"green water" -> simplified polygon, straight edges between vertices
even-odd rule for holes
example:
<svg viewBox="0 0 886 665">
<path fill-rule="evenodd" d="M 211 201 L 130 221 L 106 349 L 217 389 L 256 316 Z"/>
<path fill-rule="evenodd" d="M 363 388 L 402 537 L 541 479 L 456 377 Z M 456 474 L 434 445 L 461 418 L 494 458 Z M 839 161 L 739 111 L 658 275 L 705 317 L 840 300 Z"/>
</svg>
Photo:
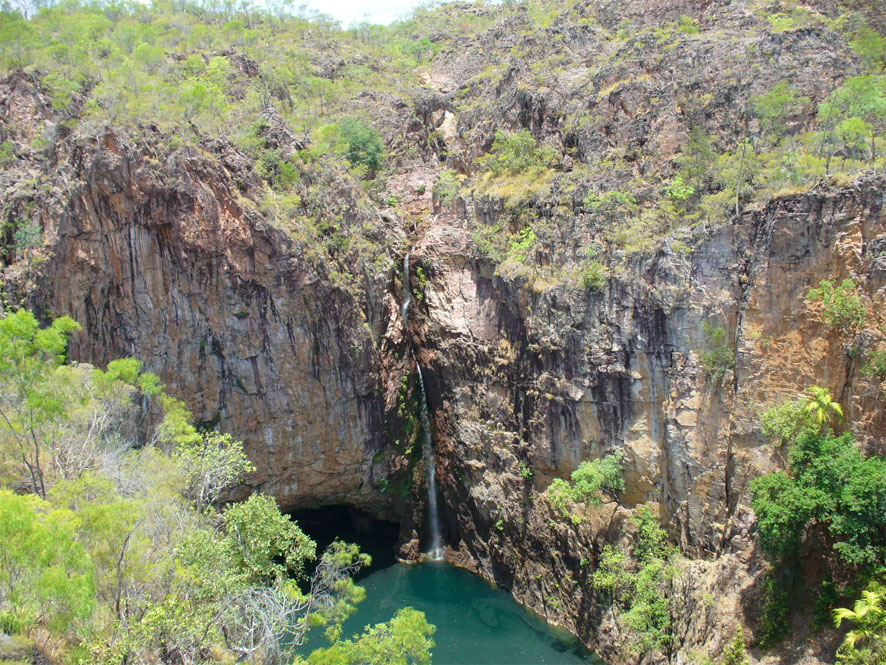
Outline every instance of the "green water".
<svg viewBox="0 0 886 665">
<path fill-rule="evenodd" d="M 359 582 L 367 591 L 367 597 L 358 610 L 344 625 L 344 635 L 349 637 L 362 631 L 364 626 L 388 621 L 400 607 L 410 606 L 425 612 L 428 621 L 436 626 L 433 665 L 567 665 L 575 663 L 599 663 L 570 635 L 557 633 L 541 619 L 529 613 L 515 602 L 507 592 L 466 571 L 442 562 L 431 562 L 417 565 L 396 564 L 373 572 Z"/>
</svg>

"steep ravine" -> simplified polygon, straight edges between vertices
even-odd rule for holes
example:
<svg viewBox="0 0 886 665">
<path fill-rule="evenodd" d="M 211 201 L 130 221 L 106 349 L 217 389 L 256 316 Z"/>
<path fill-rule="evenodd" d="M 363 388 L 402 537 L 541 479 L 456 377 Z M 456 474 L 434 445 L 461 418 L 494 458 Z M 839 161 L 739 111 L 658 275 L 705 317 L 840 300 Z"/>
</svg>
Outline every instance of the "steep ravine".
<svg viewBox="0 0 886 665">
<path fill-rule="evenodd" d="M 99 143 L 64 156 L 73 176 L 65 195 L 38 201 L 34 212 L 52 246 L 36 274 L 37 289 L 20 288 L 37 311 L 70 314 L 85 326 L 70 349 L 76 360 L 102 363 L 118 355 L 136 355 L 191 407 L 199 420 L 242 436 L 257 470 L 237 496 L 254 489 L 274 494 L 286 509 L 346 503 L 402 522 L 403 555 L 416 554 L 422 506 L 420 462 L 403 445 L 408 416 L 400 407 L 411 344 L 424 371 L 443 500 L 444 535 L 460 563 L 509 588 L 519 601 L 578 634 L 612 663 L 624 659 L 614 626 L 591 592 L 587 579 L 603 544 L 617 539 L 625 511 L 611 504 L 595 511 L 579 526 L 565 524 L 538 495 L 554 477 L 568 475 L 581 461 L 617 448 L 626 450 L 625 507 L 652 501 L 685 553 L 697 557 L 679 632 L 678 663 L 698 646 L 716 652 L 737 617 L 754 629 L 755 576 L 759 570 L 746 494 L 749 478 L 779 466 L 779 454 L 759 435 L 758 416 L 764 407 L 818 382 L 838 395 L 864 444 L 881 447 L 886 421 L 873 385 L 857 373 L 839 337 L 822 326 L 803 297 L 822 277 L 855 277 L 869 303 L 881 303 L 886 282 L 884 179 L 782 198 L 719 229 L 702 231 L 692 247 L 667 243 L 656 252 L 609 256 L 610 279 L 601 290 L 562 286 L 536 291 L 517 278 L 503 278 L 472 246 L 470 227 L 478 201 L 461 199 L 431 215 L 414 237 L 413 266 L 421 265 L 428 281 L 411 272 L 411 285 L 423 297 L 413 304 L 407 342 L 400 317 L 404 226 L 387 213 L 373 220 L 390 239 L 388 264 L 363 278 L 360 289 L 347 288 L 314 266 L 285 232 L 272 228 L 240 197 L 230 164 L 183 148 L 161 162 L 109 131 Z M 714 385 L 699 367 L 703 320 L 725 327 L 738 356 L 735 379 Z M 7 285 L 25 281 L 8 267 Z M 415 391 L 414 372 L 405 387 Z"/>
</svg>

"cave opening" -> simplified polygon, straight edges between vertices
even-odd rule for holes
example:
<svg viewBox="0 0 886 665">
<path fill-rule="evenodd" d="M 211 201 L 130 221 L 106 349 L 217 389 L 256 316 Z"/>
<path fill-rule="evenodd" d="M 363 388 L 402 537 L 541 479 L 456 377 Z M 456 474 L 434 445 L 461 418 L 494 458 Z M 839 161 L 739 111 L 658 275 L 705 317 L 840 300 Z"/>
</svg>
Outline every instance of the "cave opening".
<svg viewBox="0 0 886 665">
<path fill-rule="evenodd" d="M 400 527 L 398 523 L 380 519 L 361 509 L 347 505 L 332 505 L 324 507 L 291 511 L 289 515 L 309 537 L 316 542 L 318 555 L 324 551 L 335 539 L 359 545 L 361 551 L 372 556 L 372 565 L 358 572 L 357 579 L 364 577 L 374 571 L 388 567 L 396 563 L 396 551 Z"/>
</svg>

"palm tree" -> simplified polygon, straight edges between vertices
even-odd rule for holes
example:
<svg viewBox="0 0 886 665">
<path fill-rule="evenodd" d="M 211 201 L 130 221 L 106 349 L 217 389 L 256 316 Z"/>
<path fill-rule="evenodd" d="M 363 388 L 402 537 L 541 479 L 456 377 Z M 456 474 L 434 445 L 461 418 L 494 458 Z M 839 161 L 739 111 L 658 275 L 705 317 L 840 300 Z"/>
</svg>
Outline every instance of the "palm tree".
<svg viewBox="0 0 886 665">
<path fill-rule="evenodd" d="M 855 628 L 848 633 L 840 649 L 841 653 L 848 657 L 861 644 L 869 644 L 873 653 L 878 653 L 886 648 L 886 590 L 875 591 L 868 589 L 862 592 L 862 597 L 855 602 L 853 609 L 845 608 L 838 608 L 833 611 L 835 624 L 838 628 L 845 619 L 855 624 Z"/>
<path fill-rule="evenodd" d="M 841 405 L 833 399 L 830 392 L 827 388 L 820 386 L 812 386 L 807 391 L 808 399 L 805 409 L 806 413 L 812 415 L 820 427 L 824 427 L 835 413 L 838 418 L 838 422 L 842 422 L 843 418 L 843 411 Z"/>
</svg>

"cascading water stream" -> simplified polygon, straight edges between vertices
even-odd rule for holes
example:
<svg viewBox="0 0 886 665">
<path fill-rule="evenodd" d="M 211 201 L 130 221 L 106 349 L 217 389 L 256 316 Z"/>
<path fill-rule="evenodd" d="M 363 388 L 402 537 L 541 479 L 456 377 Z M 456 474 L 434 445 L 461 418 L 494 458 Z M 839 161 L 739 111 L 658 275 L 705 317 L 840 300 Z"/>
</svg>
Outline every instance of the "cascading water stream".
<svg viewBox="0 0 886 665">
<path fill-rule="evenodd" d="M 408 251 L 403 258 L 403 301 L 401 305 L 401 317 L 403 321 L 404 330 L 408 330 L 408 315 L 412 300 L 410 284 L 410 254 Z"/>
<path fill-rule="evenodd" d="M 439 560 L 443 558 L 443 551 L 438 507 L 437 502 L 436 461 L 430 425 L 430 420 L 425 386 L 422 371 L 412 351 L 410 351 L 418 373 L 420 392 L 420 412 L 423 442 L 423 455 L 427 470 L 427 486 L 428 496 L 427 500 L 430 535 L 430 546 L 426 556 L 433 560 Z M 403 283 L 403 301 L 401 307 L 401 316 L 403 320 L 404 329 L 408 329 L 408 317 L 412 299 L 410 285 L 410 252 L 404 255 L 403 268 L 404 272 Z"/>
<path fill-rule="evenodd" d="M 430 425 L 430 421 L 425 388 L 421 368 L 416 361 L 417 370 L 421 392 L 421 419 L 423 442 L 423 454 L 427 468 L 428 506 L 430 533 L 430 546 L 426 556 L 434 560 L 439 560 L 443 558 L 443 552 L 437 498 L 436 469 L 436 459 Z"/>
</svg>

